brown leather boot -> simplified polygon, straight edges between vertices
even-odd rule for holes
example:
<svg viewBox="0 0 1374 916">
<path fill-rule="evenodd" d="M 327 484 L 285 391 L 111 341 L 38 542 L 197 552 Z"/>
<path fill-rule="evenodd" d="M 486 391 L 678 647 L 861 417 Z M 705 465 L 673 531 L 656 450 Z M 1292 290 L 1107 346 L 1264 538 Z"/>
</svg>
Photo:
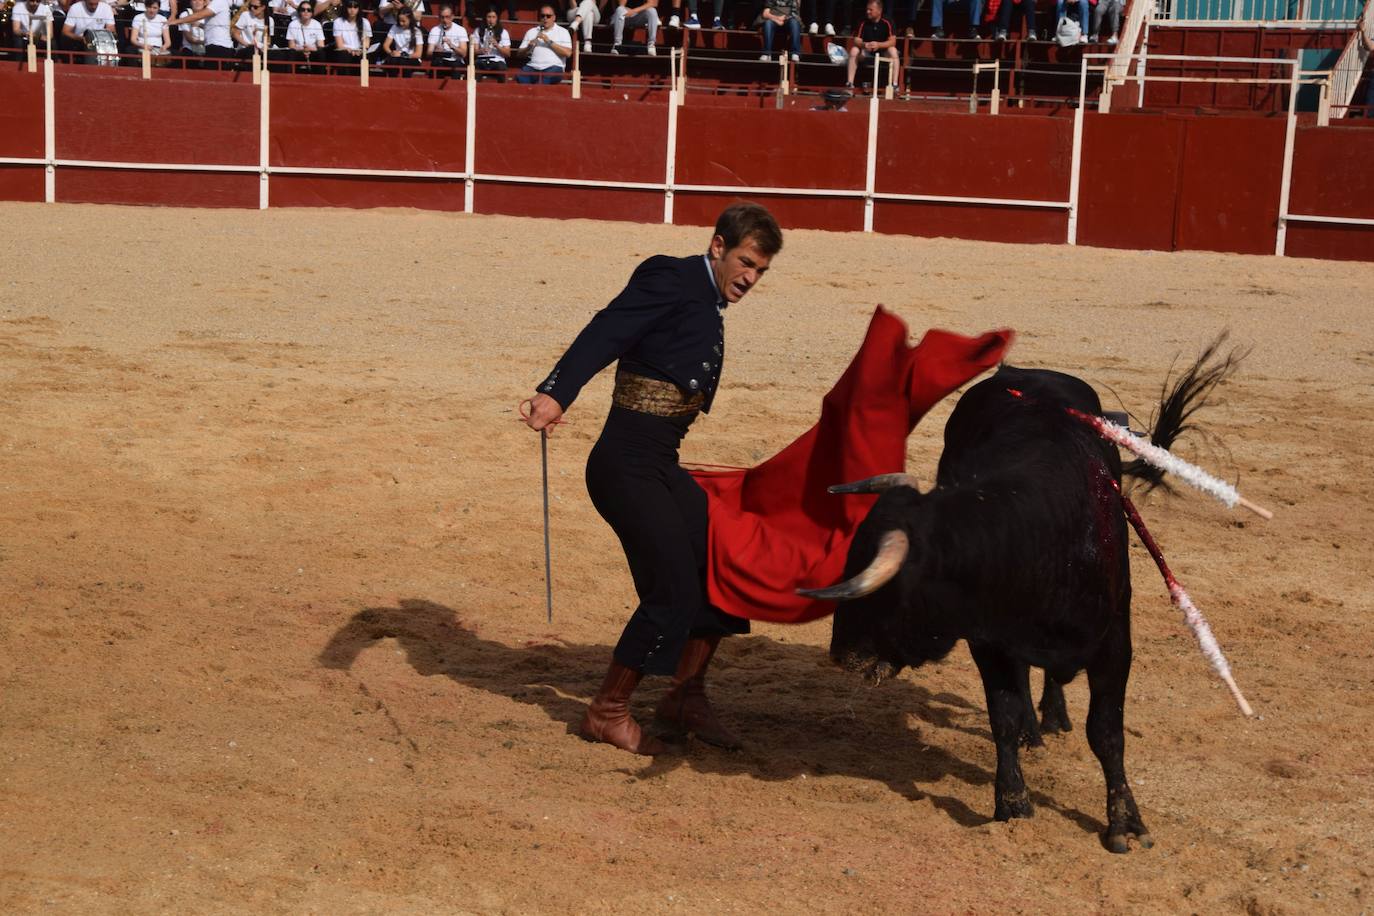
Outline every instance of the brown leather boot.
<svg viewBox="0 0 1374 916">
<path fill-rule="evenodd" d="M 641 672 L 624 666 L 612 661 L 600 691 L 590 704 L 579 728 L 579 735 L 588 741 L 603 742 L 633 753 L 652 756 L 668 751 L 667 745 L 652 736 L 645 734 L 629 713 L 629 700 L 643 676 Z"/>
<path fill-rule="evenodd" d="M 690 638 L 684 649 L 670 689 L 657 708 L 655 718 L 659 723 L 683 733 L 689 733 L 709 744 L 729 750 L 739 750 L 743 745 L 717 718 L 705 692 L 705 672 L 721 638 L 715 636 Z"/>
</svg>

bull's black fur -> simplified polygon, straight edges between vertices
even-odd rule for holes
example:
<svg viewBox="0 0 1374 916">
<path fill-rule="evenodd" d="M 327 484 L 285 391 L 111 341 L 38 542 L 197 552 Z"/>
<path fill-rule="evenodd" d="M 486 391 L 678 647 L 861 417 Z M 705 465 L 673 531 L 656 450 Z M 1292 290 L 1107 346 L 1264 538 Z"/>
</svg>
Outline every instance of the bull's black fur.
<svg viewBox="0 0 1374 916">
<path fill-rule="evenodd" d="M 901 669 L 944 657 L 961 638 L 967 640 L 983 681 L 997 756 L 994 817 L 1001 820 L 1033 814 L 1019 764 L 1019 743 L 1039 740 L 1029 692 L 1028 665 L 1046 670 L 1045 730 L 1069 728 L 1060 685 L 1086 669 L 1091 693 L 1086 732 L 1107 779 L 1107 848 L 1124 853 L 1131 835 L 1143 846 L 1151 845 L 1123 771 L 1123 710 L 1131 657 L 1130 616 L 1131 592 L 1126 525 L 1119 489 L 1123 468 L 1117 451 L 1063 409 L 1068 406 L 1093 415 L 1102 413 L 1097 394 L 1082 380 L 1060 373 L 1003 366 L 994 376 L 968 389 L 949 417 L 935 488 L 925 494 L 906 486 L 883 492 L 858 530 L 847 561 L 847 578 L 868 566 L 883 532 L 901 528 L 911 541 L 907 559 L 895 579 L 872 594 L 841 605 L 835 615 L 831 653 L 837 662 L 878 682 Z M 1176 429 L 1159 431 L 1163 445 L 1170 441 L 1216 380 L 1185 384 L 1172 409 L 1168 394 L 1158 414 Z"/>
</svg>

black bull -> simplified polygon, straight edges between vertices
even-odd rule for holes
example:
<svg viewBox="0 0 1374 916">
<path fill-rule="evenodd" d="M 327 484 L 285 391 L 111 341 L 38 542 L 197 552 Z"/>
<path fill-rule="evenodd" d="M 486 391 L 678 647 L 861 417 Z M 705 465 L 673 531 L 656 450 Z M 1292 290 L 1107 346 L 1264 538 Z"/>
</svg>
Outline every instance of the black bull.
<svg viewBox="0 0 1374 916">
<path fill-rule="evenodd" d="M 1131 793 L 1124 766 L 1123 708 L 1132 655 L 1130 628 L 1131 589 L 1126 524 L 1119 493 L 1123 467 L 1116 449 L 1064 409 L 1069 406 L 1094 416 L 1102 412 L 1097 394 L 1084 381 L 1062 373 L 1005 367 L 961 396 L 948 421 L 935 487 L 924 494 L 903 474 L 836 488 L 838 492 L 883 492 L 853 538 L 843 584 L 807 594 L 842 601 L 834 617 L 831 657 L 876 684 L 903 668 L 946 657 L 960 638 L 967 641 L 982 679 L 996 752 L 995 819 L 1027 817 L 1033 813 L 1019 763 L 1019 744 L 1040 744 L 1039 732 L 1069 730 L 1061 686 L 1086 669 L 1091 690 L 1086 736 L 1103 769 L 1107 788 L 1107 849 L 1126 853 L 1131 836 L 1144 848 L 1153 844 Z M 1163 399 L 1152 439 L 1167 448 L 1212 387 L 1228 375 L 1237 357 L 1227 357 L 1219 367 L 1203 368 L 1215 344 Z M 1030 695 L 1028 665 L 1045 669 L 1042 721 L 1038 724 Z M 1149 476 L 1136 464 L 1126 470 Z"/>
</svg>

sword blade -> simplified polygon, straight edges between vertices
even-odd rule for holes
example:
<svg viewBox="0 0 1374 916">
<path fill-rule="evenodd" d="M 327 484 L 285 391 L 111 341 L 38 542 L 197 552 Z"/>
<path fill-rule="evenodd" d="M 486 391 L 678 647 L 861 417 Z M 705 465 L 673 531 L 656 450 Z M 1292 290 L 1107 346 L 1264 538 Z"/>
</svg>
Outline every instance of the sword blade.
<svg viewBox="0 0 1374 916">
<path fill-rule="evenodd" d="M 551 549 L 550 544 L 550 524 L 549 501 L 547 430 L 540 430 L 543 493 L 544 550 L 545 554 L 546 590 L 547 622 L 552 623 Z"/>
</svg>

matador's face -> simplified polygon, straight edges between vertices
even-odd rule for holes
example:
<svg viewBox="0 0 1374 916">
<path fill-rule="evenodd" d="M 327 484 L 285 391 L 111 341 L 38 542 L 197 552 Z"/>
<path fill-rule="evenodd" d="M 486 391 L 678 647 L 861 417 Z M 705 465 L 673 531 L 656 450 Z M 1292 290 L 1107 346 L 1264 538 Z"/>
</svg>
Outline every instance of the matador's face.
<svg viewBox="0 0 1374 916">
<path fill-rule="evenodd" d="M 752 239 L 747 238 L 734 247 L 727 250 L 723 238 L 718 235 L 713 238 L 710 246 L 712 269 L 718 289 L 727 303 L 738 303 L 770 268 L 771 256 L 763 253 Z"/>
</svg>

